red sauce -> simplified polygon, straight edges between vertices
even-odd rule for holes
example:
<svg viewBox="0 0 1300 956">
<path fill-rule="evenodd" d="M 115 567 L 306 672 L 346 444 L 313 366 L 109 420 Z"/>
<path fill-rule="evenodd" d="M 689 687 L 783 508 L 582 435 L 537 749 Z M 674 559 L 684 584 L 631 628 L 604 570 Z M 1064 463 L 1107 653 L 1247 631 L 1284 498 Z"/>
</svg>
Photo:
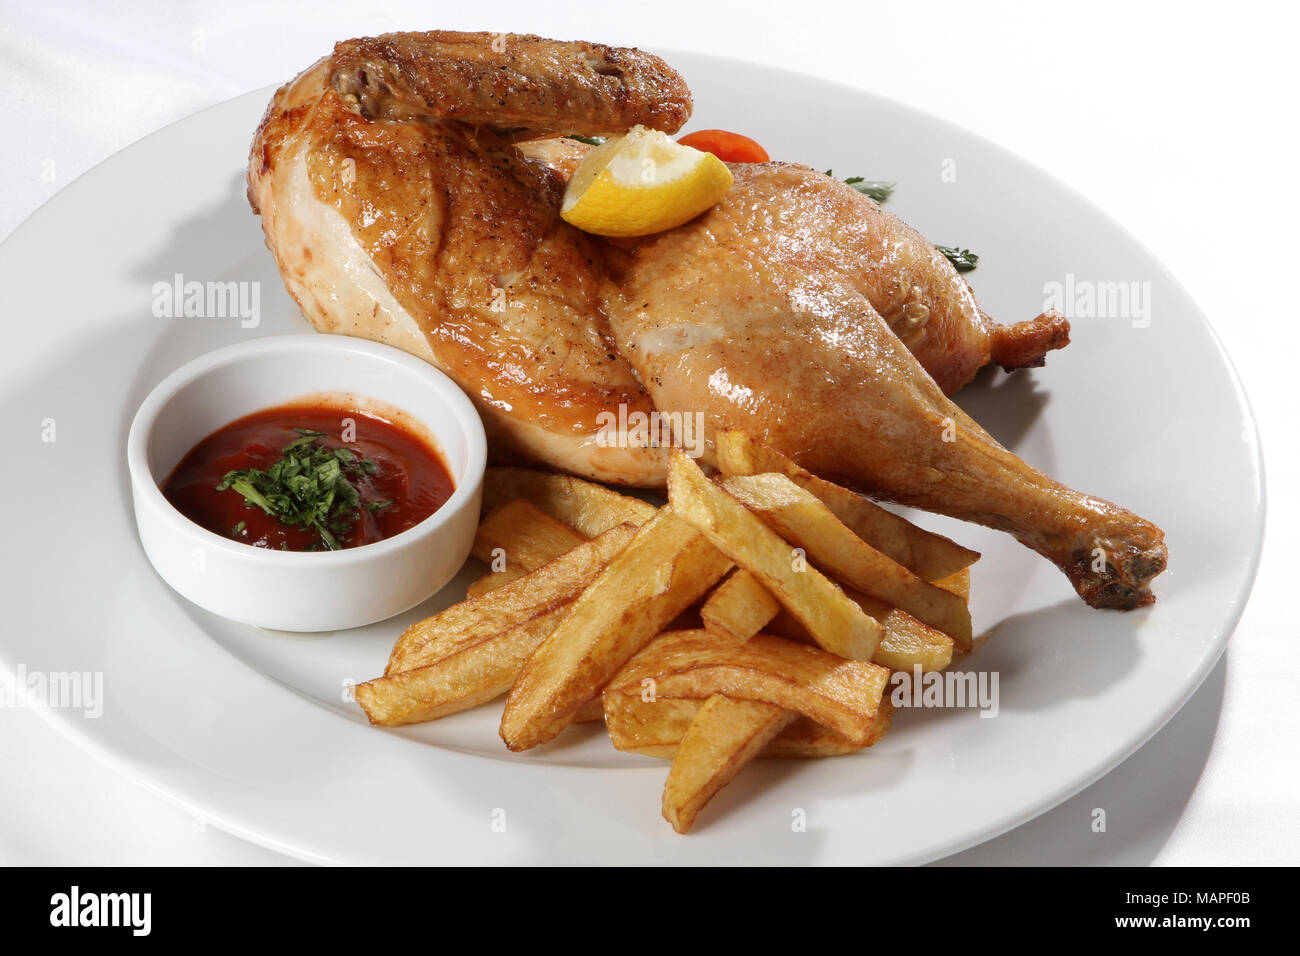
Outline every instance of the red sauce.
<svg viewBox="0 0 1300 956">
<path fill-rule="evenodd" d="M 215 533 L 253 546 L 297 551 L 324 550 L 318 530 L 285 524 L 259 507 L 247 503 L 242 493 L 232 488 L 216 490 L 226 473 L 251 468 L 269 470 L 282 456 L 283 449 L 300 436 L 299 428 L 325 433 L 316 442 L 328 449 L 344 448 L 374 463 L 373 474 L 352 474 L 348 478 L 359 493 L 362 506 L 349 512 L 354 516 L 347 533 L 335 535 L 340 546 L 350 548 L 382 540 L 413 527 L 440 508 L 454 491 L 454 482 L 440 455 L 422 438 L 398 424 L 366 413 L 332 405 L 285 405 L 261 411 L 232 422 L 200 441 L 179 463 L 163 485 L 163 495 L 187 518 Z M 345 444 L 341 439 L 347 419 L 355 423 L 354 441 Z M 367 503 L 392 502 L 373 511 Z"/>
</svg>

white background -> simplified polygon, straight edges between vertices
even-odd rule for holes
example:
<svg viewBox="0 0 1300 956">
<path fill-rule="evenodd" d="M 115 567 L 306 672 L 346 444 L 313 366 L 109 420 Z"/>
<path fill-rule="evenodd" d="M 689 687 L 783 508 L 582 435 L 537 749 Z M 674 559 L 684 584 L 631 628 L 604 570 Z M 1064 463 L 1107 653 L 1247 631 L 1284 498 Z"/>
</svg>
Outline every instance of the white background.
<svg viewBox="0 0 1300 956">
<path fill-rule="evenodd" d="M 1066 804 L 1009 834 L 949 859 L 957 863 L 1300 864 L 1300 764 L 1297 760 L 1297 559 L 1298 467 L 1294 402 L 1300 316 L 1291 288 L 1300 256 L 1297 191 L 1298 18 L 1293 4 L 907 2 L 714 2 L 478 3 L 414 2 L 26 3 L 0 2 L 0 77 L 7 113 L 0 159 L 0 236 L 6 236 L 54 192 L 109 155 L 167 123 L 238 94 L 286 79 L 344 38 L 400 29 L 460 28 L 523 32 L 661 49 L 686 49 L 759 61 L 855 85 L 943 117 L 1018 152 L 1098 202 L 1151 248 L 1207 312 L 1246 384 L 1263 435 L 1270 495 L 1266 549 L 1254 596 L 1220 666 L 1167 728 L 1114 772 Z M 289 863 L 285 857 L 195 823 L 188 814 L 81 753 L 27 709 L 0 710 L 0 749 L 6 770 L 0 790 L 0 864 Z M 1095 806 L 1108 810 L 1108 832 L 1094 835 L 1088 826 Z"/>
</svg>

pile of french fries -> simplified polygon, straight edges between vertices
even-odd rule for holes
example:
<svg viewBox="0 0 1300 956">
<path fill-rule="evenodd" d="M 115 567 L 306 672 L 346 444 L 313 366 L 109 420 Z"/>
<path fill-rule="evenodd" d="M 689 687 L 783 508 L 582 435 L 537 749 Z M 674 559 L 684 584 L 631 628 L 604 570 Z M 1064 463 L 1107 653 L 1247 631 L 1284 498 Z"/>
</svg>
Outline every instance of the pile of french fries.
<svg viewBox="0 0 1300 956">
<path fill-rule="evenodd" d="M 355 698 L 375 725 L 394 726 L 436 719 L 506 696 L 499 734 L 512 752 L 544 745 L 574 723 L 601 720 L 618 750 L 672 759 L 663 797 L 663 815 L 679 833 L 687 833 L 703 806 L 755 756 L 824 757 L 855 753 L 877 742 L 889 728 L 892 714 L 885 690 L 891 669 L 939 671 L 972 646 L 968 568 L 980 555 L 914 525 L 853 492 L 821 479 L 738 431 L 715 436 L 718 473 L 710 476 L 679 450 L 670 459 L 667 505 L 661 507 L 573 477 L 515 468 L 490 468 L 485 480 L 484 514 L 472 553 L 493 569 L 471 586 L 466 600 L 410 627 L 395 644 L 384 676 L 355 687 Z"/>
</svg>

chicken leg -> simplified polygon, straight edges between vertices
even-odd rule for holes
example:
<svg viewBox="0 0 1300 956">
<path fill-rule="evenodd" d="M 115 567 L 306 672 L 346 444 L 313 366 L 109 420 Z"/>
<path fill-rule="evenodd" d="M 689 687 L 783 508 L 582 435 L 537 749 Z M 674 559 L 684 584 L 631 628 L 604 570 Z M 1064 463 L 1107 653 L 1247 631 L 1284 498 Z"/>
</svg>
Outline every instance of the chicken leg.
<svg viewBox="0 0 1300 956">
<path fill-rule="evenodd" d="M 825 212 L 827 190 L 853 191 L 812 170 L 802 175 L 819 178 L 813 189 L 783 188 L 757 199 L 753 190 L 733 190 L 718 205 L 689 224 L 633 248 L 607 290 L 607 307 L 618 346 L 633 364 L 661 413 L 702 414 L 708 430 L 738 428 L 779 450 L 813 472 L 889 500 L 977 522 L 1006 532 L 1060 566 L 1084 601 L 1095 607 L 1132 608 L 1152 602 L 1148 581 L 1165 568 L 1166 554 L 1161 529 L 1120 507 L 1070 489 L 1040 473 L 1005 449 L 948 399 L 864 293 L 863 286 L 875 281 L 817 257 L 829 233 L 838 241 L 837 221 Z M 778 167 L 777 179 L 787 181 L 793 167 Z"/>
<path fill-rule="evenodd" d="M 970 381 L 979 369 L 993 361 L 1008 371 L 1044 364 L 1046 353 L 1069 344 L 1069 323 L 1054 310 L 1015 325 L 1000 325 L 980 310 L 971 289 L 947 258 L 916 230 L 868 198 L 827 175 L 798 164 L 774 163 L 732 164 L 734 180 L 730 198 L 734 212 L 744 218 L 741 224 L 750 237 L 780 236 L 780 253 L 787 264 L 813 274 L 835 275 L 865 297 L 945 393 L 951 395 Z"/>
</svg>

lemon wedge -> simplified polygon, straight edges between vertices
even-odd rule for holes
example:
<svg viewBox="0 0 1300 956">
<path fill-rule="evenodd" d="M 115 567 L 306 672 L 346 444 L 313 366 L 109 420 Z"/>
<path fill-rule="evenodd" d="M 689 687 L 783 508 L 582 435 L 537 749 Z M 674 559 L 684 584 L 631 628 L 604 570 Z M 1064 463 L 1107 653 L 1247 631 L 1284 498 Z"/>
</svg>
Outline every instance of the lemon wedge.
<svg viewBox="0 0 1300 956">
<path fill-rule="evenodd" d="M 664 133 L 638 125 L 625 135 L 611 138 L 588 153 L 568 184 L 561 208 L 561 218 L 583 231 L 604 236 L 629 237 L 650 235 L 685 223 L 718 202 L 731 186 L 734 178 L 725 164 L 717 156 L 675 142 Z"/>
</svg>

